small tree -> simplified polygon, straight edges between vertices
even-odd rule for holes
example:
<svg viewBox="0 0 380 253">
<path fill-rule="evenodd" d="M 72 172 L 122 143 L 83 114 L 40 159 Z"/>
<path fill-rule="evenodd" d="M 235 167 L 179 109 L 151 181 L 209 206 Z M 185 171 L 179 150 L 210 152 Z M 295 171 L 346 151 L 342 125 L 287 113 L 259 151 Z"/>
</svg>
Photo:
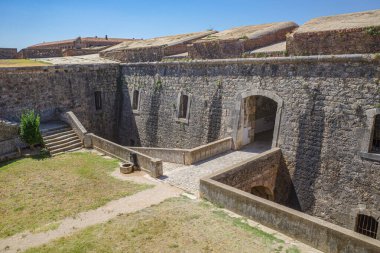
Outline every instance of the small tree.
<svg viewBox="0 0 380 253">
<path fill-rule="evenodd" d="M 29 145 L 31 149 L 34 149 L 34 145 L 38 144 L 42 142 L 42 138 L 39 127 L 40 127 L 40 116 L 36 114 L 35 114 L 34 110 L 28 110 L 22 114 L 20 122 L 20 138 Z"/>
</svg>

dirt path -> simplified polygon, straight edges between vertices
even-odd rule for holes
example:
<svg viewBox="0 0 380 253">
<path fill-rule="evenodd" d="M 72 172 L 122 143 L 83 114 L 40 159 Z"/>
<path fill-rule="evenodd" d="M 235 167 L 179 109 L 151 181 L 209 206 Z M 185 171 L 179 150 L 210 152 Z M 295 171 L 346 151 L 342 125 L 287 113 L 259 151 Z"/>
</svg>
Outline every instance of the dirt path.
<svg viewBox="0 0 380 253">
<path fill-rule="evenodd" d="M 124 176 L 116 171 L 112 175 L 122 180 L 129 180 L 139 183 L 143 183 L 155 185 L 154 188 L 149 189 L 130 196 L 109 202 L 104 206 L 97 209 L 81 213 L 73 217 L 67 218 L 59 222 L 60 224 L 58 228 L 54 230 L 34 234 L 28 232 L 19 234 L 0 240 L 0 252 L 6 252 L 6 253 L 22 251 L 32 247 L 35 247 L 43 244 L 55 239 L 65 236 L 89 226 L 105 222 L 115 217 L 120 214 L 135 212 L 148 207 L 159 203 L 169 198 L 178 196 L 183 192 L 179 189 L 153 179 L 142 173 L 135 173 L 131 176 Z"/>
</svg>

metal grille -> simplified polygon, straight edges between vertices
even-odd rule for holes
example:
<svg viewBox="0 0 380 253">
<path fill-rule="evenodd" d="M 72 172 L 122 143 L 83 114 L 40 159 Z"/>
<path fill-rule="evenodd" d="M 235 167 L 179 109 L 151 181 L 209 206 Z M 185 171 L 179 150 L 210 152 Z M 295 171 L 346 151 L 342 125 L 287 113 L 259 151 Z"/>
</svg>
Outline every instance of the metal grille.
<svg viewBox="0 0 380 253">
<path fill-rule="evenodd" d="M 357 221 L 356 232 L 360 233 L 362 234 L 376 239 L 377 235 L 378 225 L 378 221 L 374 218 L 373 217 L 361 214 L 358 214 Z"/>
<path fill-rule="evenodd" d="M 377 115 L 375 119 L 374 130 L 373 137 L 372 152 L 376 153 L 380 153 L 380 115 Z"/>
</svg>

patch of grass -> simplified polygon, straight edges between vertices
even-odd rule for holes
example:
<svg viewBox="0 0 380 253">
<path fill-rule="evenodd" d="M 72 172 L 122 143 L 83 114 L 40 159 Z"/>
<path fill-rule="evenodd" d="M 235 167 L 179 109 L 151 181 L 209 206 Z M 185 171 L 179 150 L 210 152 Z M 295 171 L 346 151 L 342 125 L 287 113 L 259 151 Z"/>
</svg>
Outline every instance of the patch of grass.
<svg viewBox="0 0 380 253">
<path fill-rule="evenodd" d="M 49 63 L 36 60 L 26 59 L 1 59 L 0 62 L 0 67 L 20 67 L 39 66 L 45 66 L 52 65 Z"/>
<path fill-rule="evenodd" d="M 15 160 L 11 162 L 0 164 L 0 238 L 7 237 L 26 230 L 36 230 L 40 227 L 87 210 L 98 208 L 111 200 L 134 194 L 150 187 L 116 179 L 110 175 L 118 166 L 118 161 L 114 159 L 106 159 L 94 154 L 79 152 L 52 157 L 40 156 Z"/>
<path fill-rule="evenodd" d="M 366 30 L 366 33 L 372 36 L 379 36 L 380 34 L 380 27 L 370 26 L 372 27 L 368 27 Z"/>
<path fill-rule="evenodd" d="M 121 215 L 106 223 L 92 226 L 67 237 L 59 239 L 40 247 L 27 250 L 26 253 L 69 252 L 163 252 L 262 252 L 266 253 L 273 252 L 285 252 L 285 246 L 276 243 L 282 241 L 277 239 L 272 235 L 267 235 L 263 238 L 261 233 L 253 233 L 251 228 L 246 227 L 243 223 L 218 212 L 212 212 L 216 209 L 213 205 L 195 202 L 183 197 L 169 199 L 158 205 L 147 208 L 135 213 Z M 266 237 L 272 238 L 273 243 L 269 243 Z"/>
<path fill-rule="evenodd" d="M 62 223 L 58 222 L 52 222 L 54 223 L 50 223 L 36 229 L 31 232 L 36 233 L 46 232 L 48 231 L 57 229 L 60 225 Z"/>
<path fill-rule="evenodd" d="M 300 251 L 297 247 L 293 246 L 291 247 L 287 249 L 286 248 L 286 253 L 300 253 Z"/>
<path fill-rule="evenodd" d="M 214 210 L 213 213 L 222 218 L 228 220 L 226 221 L 232 222 L 233 225 L 253 234 L 258 237 L 262 238 L 267 241 L 273 243 L 284 243 L 284 241 L 277 238 L 273 235 L 263 231 L 258 228 L 250 226 L 245 219 L 241 218 L 235 218 L 228 216 L 228 214 L 222 210 Z"/>
</svg>

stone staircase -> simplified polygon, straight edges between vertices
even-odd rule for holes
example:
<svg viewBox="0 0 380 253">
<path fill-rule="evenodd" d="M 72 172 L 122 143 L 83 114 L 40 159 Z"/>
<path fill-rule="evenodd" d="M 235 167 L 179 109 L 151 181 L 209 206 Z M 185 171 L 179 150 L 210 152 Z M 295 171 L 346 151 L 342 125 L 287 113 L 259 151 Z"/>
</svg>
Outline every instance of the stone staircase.
<svg viewBox="0 0 380 253">
<path fill-rule="evenodd" d="M 51 155 L 56 155 L 64 152 L 75 151 L 81 149 L 82 145 L 79 138 L 72 128 L 68 125 L 64 123 L 56 123 L 53 127 L 49 127 L 41 130 L 43 139 L 45 146 L 49 151 Z"/>
</svg>

